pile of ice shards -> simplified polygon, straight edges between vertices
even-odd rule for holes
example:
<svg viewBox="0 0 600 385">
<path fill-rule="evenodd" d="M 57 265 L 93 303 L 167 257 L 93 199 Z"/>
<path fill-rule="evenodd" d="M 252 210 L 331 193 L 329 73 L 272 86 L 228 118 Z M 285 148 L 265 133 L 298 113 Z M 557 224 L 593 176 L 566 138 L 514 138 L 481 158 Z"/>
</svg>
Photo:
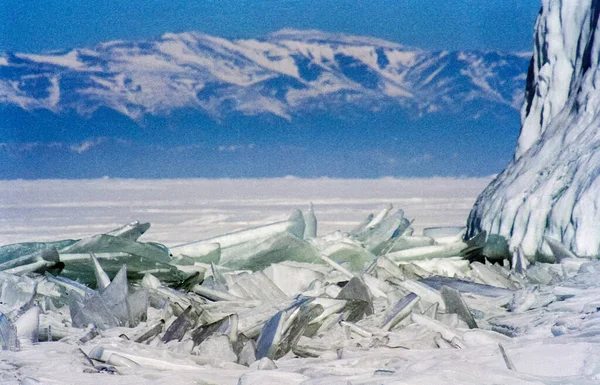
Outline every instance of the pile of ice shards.
<svg viewBox="0 0 600 385">
<path fill-rule="evenodd" d="M 137 240 L 151 225 L 134 222 L 107 233 L 79 240 L 14 244 L 0 247 L 0 343 L 3 350 L 35 349 L 46 342 L 57 341 L 81 348 L 79 359 L 89 375 L 100 373 L 128 374 L 145 370 L 196 370 L 200 367 L 231 369 L 242 384 L 288 381 L 332 381 L 332 377 L 350 379 L 365 371 L 305 369 L 311 358 L 342 360 L 383 351 L 398 354 L 407 350 L 456 349 L 491 346 L 503 369 L 520 376 L 511 358 L 511 347 L 519 337 L 539 333 L 556 336 L 589 334 L 589 328 L 600 330 L 600 263 L 576 257 L 558 243 L 547 238 L 558 264 L 529 263 L 517 249 L 512 260 L 497 264 L 468 261 L 485 246 L 485 235 L 463 242 L 463 227 L 428 228 L 417 237 L 402 210 L 392 211 L 391 205 L 368 217 L 350 233 L 334 232 L 317 238 L 317 221 L 311 206 L 305 216 L 297 209 L 288 220 L 172 247 Z M 404 364 L 388 359 L 367 365 L 370 376 L 388 376 L 391 381 Z M 254 372 L 281 367 L 278 371 L 260 375 Z M 343 364 L 352 367 L 352 359 Z"/>
</svg>

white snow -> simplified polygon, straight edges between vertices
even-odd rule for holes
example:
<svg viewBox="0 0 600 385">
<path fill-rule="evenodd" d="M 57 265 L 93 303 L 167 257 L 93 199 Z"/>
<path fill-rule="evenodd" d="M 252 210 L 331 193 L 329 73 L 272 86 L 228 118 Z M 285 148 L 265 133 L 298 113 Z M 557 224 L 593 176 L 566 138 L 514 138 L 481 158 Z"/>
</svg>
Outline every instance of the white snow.
<svg viewBox="0 0 600 385">
<path fill-rule="evenodd" d="M 0 181 L 0 244 L 89 236 L 135 220 L 152 222 L 152 229 L 145 239 L 174 245 L 229 232 L 234 230 L 286 219 L 293 208 L 307 208 L 312 201 L 319 221 L 318 230 L 321 235 L 338 229 L 348 231 L 370 213 L 378 211 L 389 203 L 402 208 L 409 217 L 416 219 L 417 232 L 422 227 L 463 225 L 475 197 L 492 178 L 468 179 L 434 178 L 428 179 L 398 179 L 390 178 L 366 180 L 280 178 L 276 179 L 224 179 L 214 180 L 202 179 L 170 180 L 82 180 Z"/>
</svg>

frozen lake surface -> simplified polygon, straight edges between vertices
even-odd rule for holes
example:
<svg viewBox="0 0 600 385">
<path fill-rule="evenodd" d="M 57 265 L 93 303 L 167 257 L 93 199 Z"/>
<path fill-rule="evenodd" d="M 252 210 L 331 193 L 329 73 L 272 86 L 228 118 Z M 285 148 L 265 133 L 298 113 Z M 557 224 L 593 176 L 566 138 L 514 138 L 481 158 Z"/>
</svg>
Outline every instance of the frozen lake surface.
<svg viewBox="0 0 600 385">
<path fill-rule="evenodd" d="M 81 238 L 107 231 L 134 220 L 151 223 L 152 227 L 141 240 L 159 242 L 169 245 L 197 240 L 243 228 L 257 226 L 287 218 L 294 207 L 305 210 L 312 201 L 319 224 L 319 235 L 338 230 L 349 231 L 370 213 L 376 212 L 389 203 L 404 210 L 407 218 L 415 220 L 414 224 L 417 234 L 423 227 L 464 225 L 469 212 L 477 196 L 493 178 L 455 179 L 451 178 L 350 180 L 338 179 L 299 179 L 290 177 L 274 179 L 228 179 L 136 180 L 130 179 L 80 180 L 0 181 L 0 245 L 21 242 Z"/>
</svg>

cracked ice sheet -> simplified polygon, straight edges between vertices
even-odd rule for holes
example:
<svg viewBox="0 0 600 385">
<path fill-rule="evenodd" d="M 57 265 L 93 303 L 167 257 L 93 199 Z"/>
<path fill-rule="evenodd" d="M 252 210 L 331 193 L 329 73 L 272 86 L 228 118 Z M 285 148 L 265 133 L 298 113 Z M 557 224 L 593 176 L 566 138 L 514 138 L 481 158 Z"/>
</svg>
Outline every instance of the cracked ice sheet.
<svg viewBox="0 0 600 385">
<path fill-rule="evenodd" d="M 475 199 L 492 178 L 369 179 L 303 179 L 287 177 L 270 179 L 227 179 L 137 180 L 131 179 L 0 181 L 0 245 L 20 242 L 53 240 L 68 238 L 82 238 L 104 232 L 135 220 L 152 223 L 151 231 L 143 237 L 144 242 L 157 241 L 170 246 L 286 219 L 294 207 L 306 211 L 310 202 L 314 202 L 320 236 L 336 230 L 349 231 L 370 213 L 375 213 L 389 203 L 405 211 L 407 218 L 415 219 L 416 233 L 426 226 L 463 226 Z"/>
</svg>

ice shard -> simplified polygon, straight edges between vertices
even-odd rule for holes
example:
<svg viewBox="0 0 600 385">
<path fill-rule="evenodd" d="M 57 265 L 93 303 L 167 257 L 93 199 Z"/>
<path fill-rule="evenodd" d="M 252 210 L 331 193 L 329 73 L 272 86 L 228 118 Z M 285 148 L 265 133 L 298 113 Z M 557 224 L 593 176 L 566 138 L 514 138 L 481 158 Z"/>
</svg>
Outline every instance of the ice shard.
<svg viewBox="0 0 600 385">
<path fill-rule="evenodd" d="M 310 203 L 309 208 L 307 212 L 304 216 L 305 226 L 304 239 L 309 239 L 317 237 L 317 219 L 314 213 L 313 203 Z"/>
<path fill-rule="evenodd" d="M 4 313 L 0 313 L 0 347 L 4 350 L 10 350 L 14 351 L 19 349 L 19 344 L 17 336 L 17 332 L 12 322 L 8 318 Z"/>
<path fill-rule="evenodd" d="M 113 230 L 106 233 L 108 235 L 119 237 L 127 239 L 134 241 L 137 241 L 141 235 L 142 235 L 151 227 L 150 223 L 141 223 L 138 221 L 133 221 L 123 226 Z"/>
<path fill-rule="evenodd" d="M 28 310 L 23 314 L 14 322 L 14 326 L 16 330 L 17 334 L 17 338 L 20 346 L 30 345 L 38 342 L 38 332 L 40 320 L 40 310 L 36 305 Z"/>
<path fill-rule="evenodd" d="M 189 257 L 193 262 L 210 263 L 219 263 L 221 255 L 221 247 L 219 243 L 192 243 L 190 244 L 186 244 L 170 247 L 169 250 L 170 255 L 174 257 Z"/>
<path fill-rule="evenodd" d="M 348 301 L 356 305 L 352 312 L 347 319 L 350 321 L 355 321 L 360 319 L 365 315 L 370 315 L 374 312 L 372 296 L 364 280 L 358 277 L 353 277 L 343 288 L 335 299 Z"/>
<path fill-rule="evenodd" d="M 110 285 L 110 278 L 106 273 L 101 266 L 99 262 L 93 253 L 90 253 L 90 257 L 92 261 L 98 289 L 103 290 Z"/>
<path fill-rule="evenodd" d="M 185 310 L 178 318 L 173 321 L 173 322 L 166 331 L 161 340 L 166 343 L 170 341 L 175 340 L 181 341 L 185 333 L 191 328 L 195 322 L 192 318 L 192 306 L 188 306 Z"/>
<path fill-rule="evenodd" d="M 381 327 L 383 330 L 388 331 L 390 330 L 405 318 L 411 313 L 412 309 L 416 304 L 419 298 L 416 294 L 411 292 L 403 298 L 397 302 L 384 318 Z"/>
<path fill-rule="evenodd" d="M 444 302 L 447 313 L 454 313 L 458 315 L 463 321 L 465 321 L 470 329 L 473 329 L 478 327 L 468 306 L 457 289 L 447 286 L 442 286 L 440 290 L 441 295 Z"/>
</svg>

